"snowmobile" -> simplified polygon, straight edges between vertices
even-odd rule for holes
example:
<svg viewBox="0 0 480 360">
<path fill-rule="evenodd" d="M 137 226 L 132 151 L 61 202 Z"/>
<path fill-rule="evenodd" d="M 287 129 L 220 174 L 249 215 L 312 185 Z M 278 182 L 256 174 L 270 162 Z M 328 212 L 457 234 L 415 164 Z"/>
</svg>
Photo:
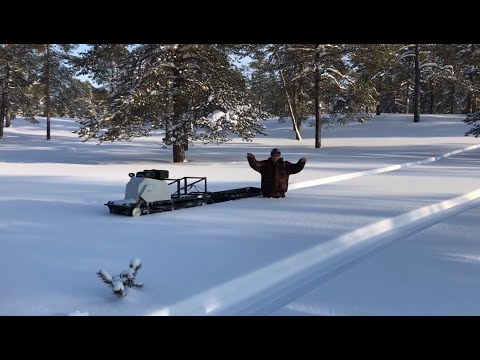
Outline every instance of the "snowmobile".
<svg viewBox="0 0 480 360">
<path fill-rule="evenodd" d="M 138 216 L 166 211 L 170 211 L 178 209 L 213 204 L 226 201 L 258 196 L 262 194 L 261 189 L 254 187 L 246 187 L 221 191 L 211 192 L 207 191 L 207 177 L 186 177 L 175 179 L 169 179 L 169 170 L 162 170 L 150 169 L 128 174 L 130 179 L 126 186 L 124 199 L 109 201 L 104 205 L 108 206 L 110 213 L 131 216 Z"/>
</svg>

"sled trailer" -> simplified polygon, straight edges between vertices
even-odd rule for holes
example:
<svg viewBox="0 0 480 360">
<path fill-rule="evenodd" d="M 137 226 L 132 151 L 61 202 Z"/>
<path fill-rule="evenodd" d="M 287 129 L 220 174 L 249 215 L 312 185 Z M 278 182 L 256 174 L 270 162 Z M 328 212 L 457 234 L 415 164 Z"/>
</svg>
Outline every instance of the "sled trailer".
<svg viewBox="0 0 480 360">
<path fill-rule="evenodd" d="M 136 173 L 129 173 L 130 179 L 126 186 L 124 199 L 120 200 L 109 201 L 105 204 L 109 209 L 110 213 L 131 216 L 137 216 L 198 206 L 213 204 L 226 201 L 258 196 L 262 194 L 261 189 L 254 187 L 246 187 L 221 191 L 211 192 L 207 190 L 207 177 L 185 177 L 177 179 L 170 179 L 168 170 L 160 170 L 152 169 L 140 171 Z"/>
</svg>

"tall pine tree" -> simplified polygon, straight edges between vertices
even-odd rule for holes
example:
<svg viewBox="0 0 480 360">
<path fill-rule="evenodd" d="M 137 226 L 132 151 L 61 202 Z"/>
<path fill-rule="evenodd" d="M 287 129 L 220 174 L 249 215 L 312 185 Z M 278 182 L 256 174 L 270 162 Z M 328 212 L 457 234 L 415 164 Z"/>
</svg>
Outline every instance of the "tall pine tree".
<svg viewBox="0 0 480 360">
<path fill-rule="evenodd" d="M 118 64 L 118 70 L 108 83 L 109 91 L 108 103 L 104 104 L 96 114 L 80 121 L 81 127 L 77 133 L 82 137 L 104 141 L 127 140 L 142 136 L 148 136 L 151 131 L 164 128 L 165 134 L 163 140 L 164 146 L 172 146 L 174 163 L 186 161 L 185 151 L 193 141 L 222 142 L 230 140 L 231 134 L 236 134 L 248 141 L 258 133 L 264 133 L 265 129 L 259 121 L 264 115 L 249 99 L 244 78 L 240 71 L 231 64 L 229 46 L 213 44 L 144 44 L 130 48 Z M 100 72 L 93 68 L 94 79 Z"/>
</svg>

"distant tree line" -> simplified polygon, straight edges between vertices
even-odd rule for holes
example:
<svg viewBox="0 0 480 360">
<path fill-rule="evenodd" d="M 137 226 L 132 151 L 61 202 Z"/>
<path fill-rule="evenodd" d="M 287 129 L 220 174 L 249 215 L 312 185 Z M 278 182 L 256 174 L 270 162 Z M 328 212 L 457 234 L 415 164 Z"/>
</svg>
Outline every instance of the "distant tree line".
<svg viewBox="0 0 480 360">
<path fill-rule="evenodd" d="M 164 130 L 163 146 L 172 148 L 174 162 L 185 161 L 187 148 L 195 141 L 225 143 L 234 133 L 248 142 L 258 134 L 266 134 L 261 120 L 270 117 L 291 121 L 294 137 L 300 141 L 303 126 L 315 126 L 315 148 L 321 147 L 321 130 L 326 127 L 365 119 L 381 112 L 411 114 L 414 122 L 420 121 L 420 114 L 449 113 L 476 114 L 480 87 L 480 44 L 134 44 L 90 44 L 79 52 L 77 44 L 0 44 L 0 140 L 15 115 L 38 123 L 37 117 L 47 117 L 47 139 L 50 139 L 50 116 L 78 118 L 79 126 L 78 135 L 85 140 L 109 141 L 126 140 L 148 135 L 155 130 Z M 234 60 L 242 57 L 251 59 L 251 64 L 242 66 Z M 78 75 L 88 75 L 96 85 L 79 80 Z"/>
</svg>

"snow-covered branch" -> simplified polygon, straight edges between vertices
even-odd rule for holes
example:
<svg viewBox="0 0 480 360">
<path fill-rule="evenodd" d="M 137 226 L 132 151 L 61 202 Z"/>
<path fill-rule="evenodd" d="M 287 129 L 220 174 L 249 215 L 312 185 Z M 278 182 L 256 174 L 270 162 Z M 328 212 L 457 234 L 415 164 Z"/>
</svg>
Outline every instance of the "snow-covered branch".
<svg viewBox="0 0 480 360">
<path fill-rule="evenodd" d="M 415 52 L 411 50 L 409 50 L 402 54 L 398 55 L 394 62 L 395 63 L 397 63 L 405 58 L 410 57 L 415 57 Z"/>
<path fill-rule="evenodd" d="M 434 68 L 444 71 L 442 70 L 447 71 L 453 74 L 454 70 L 453 71 L 453 66 L 449 65 L 447 65 L 443 66 L 433 62 L 426 62 L 428 63 L 424 63 L 420 64 L 419 68 L 421 69 L 426 68 Z"/>
<path fill-rule="evenodd" d="M 123 271 L 118 275 L 112 276 L 106 271 L 101 269 L 97 273 L 97 275 L 102 281 L 104 283 L 111 287 L 114 294 L 120 297 L 126 296 L 125 287 L 129 287 L 142 288 L 144 283 L 137 283 L 135 280 L 138 270 L 143 266 L 139 258 L 135 258 L 130 261 L 129 268 Z"/>
</svg>

